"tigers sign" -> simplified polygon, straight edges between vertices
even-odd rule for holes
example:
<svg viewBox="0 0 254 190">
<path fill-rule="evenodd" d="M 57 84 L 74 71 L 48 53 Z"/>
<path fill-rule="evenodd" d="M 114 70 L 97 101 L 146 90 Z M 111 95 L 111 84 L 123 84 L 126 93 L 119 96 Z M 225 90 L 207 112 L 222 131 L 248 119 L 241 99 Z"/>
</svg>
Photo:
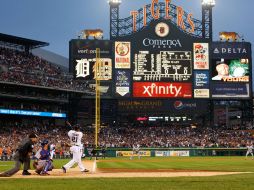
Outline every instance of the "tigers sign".
<svg viewBox="0 0 254 190">
<path fill-rule="evenodd" d="M 170 16 L 171 6 L 170 7 L 171 0 L 165 0 L 165 7 L 162 7 L 166 10 L 164 10 L 165 14 L 163 18 L 161 12 L 161 8 L 159 5 L 159 0 L 152 0 L 152 2 L 149 10 L 146 5 L 143 8 L 143 25 L 144 27 L 147 26 L 147 16 L 150 10 L 151 15 L 154 20 L 158 20 L 161 18 L 165 19 L 166 20 L 170 20 L 173 18 Z M 194 33 L 195 29 L 195 25 L 192 16 L 194 15 L 190 13 L 186 15 L 182 7 L 177 6 L 176 12 L 177 22 L 177 26 L 181 28 L 183 30 L 187 32 Z M 137 21 L 138 11 L 131 11 L 131 14 L 133 22 L 133 32 L 136 32 L 137 30 Z M 159 27 L 159 31 L 165 30 L 165 27 L 161 27 L 160 29 Z M 186 31 L 187 25 L 191 26 L 190 27 L 189 31 Z M 162 32 L 163 34 L 166 32 Z"/>
</svg>

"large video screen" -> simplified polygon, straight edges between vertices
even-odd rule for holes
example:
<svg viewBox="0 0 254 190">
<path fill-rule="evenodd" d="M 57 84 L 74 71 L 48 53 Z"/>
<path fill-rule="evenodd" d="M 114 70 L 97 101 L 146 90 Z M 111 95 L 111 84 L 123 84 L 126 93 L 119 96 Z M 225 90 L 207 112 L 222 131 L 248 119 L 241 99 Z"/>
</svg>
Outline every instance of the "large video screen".
<svg viewBox="0 0 254 190">
<path fill-rule="evenodd" d="M 247 42 L 213 42 L 211 45 L 212 58 L 211 59 L 210 86 L 211 98 L 218 99 L 237 99 L 241 98 L 243 99 L 247 99 L 251 98 L 252 90 L 252 80 L 251 82 L 252 75 L 251 66 L 252 62 L 251 55 L 251 44 Z"/>
<path fill-rule="evenodd" d="M 250 68 L 249 63 L 249 59 L 213 59 L 212 62 L 212 74 L 211 79 L 212 81 L 231 82 L 249 82 L 250 80 L 250 76 L 249 78 L 250 73 L 249 72 Z"/>
<path fill-rule="evenodd" d="M 96 76 L 95 74 L 96 64 L 96 49 L 98 48 L 100 51 L 100 72 L 97 73 L 97 78 L 102 81 L 105 80 L 105 81 L 112 80 L 112 45 L 111 41 L 107 40 L 84 40 L 79 39 L 75 40 L 71 40 L 70 43 L 70 63 L 69 67 L 74 76 L 74 78 L 85 80 L 95 80 Z"/>
<path fill-rule="evenodd" d="M 112 49 L 112 42 L 108 40 L 98 40 L 80 39 L 70 40 L 70 62 L 69 64 L 70 72 L 72 72 L 75 79 L 82 82 L 86 82 L 86 86 L 84 86 L 84 92 L 90 95 L 90 96 L 94 96 L 95 94 L 96 83 L 96 79 L 101 80 L 99 90 L 102 96 L 106 96 L 108 97 L 112 96 L 112 86 L 113 72 Z M 96 60 L 96 51 L 97 47 L 100 51 L 100 56 L 99 54 L 100 59 Z M 97 69 L 99 68 L 99 71 L 96 72 L 96 64 L 98 60 L 99 66 Z"/>
<path fill-rule="evenodd" d="M 234 98 L 232 99 L 239 98 L 250 98 L 251 94 L 250 77 L 250 60 L 246 58 L 240 58 L 226 59 L 222 58 L 220 59 L 212 59 L 211 83 L 211 97 L 214 98 Z"/>
</svg>

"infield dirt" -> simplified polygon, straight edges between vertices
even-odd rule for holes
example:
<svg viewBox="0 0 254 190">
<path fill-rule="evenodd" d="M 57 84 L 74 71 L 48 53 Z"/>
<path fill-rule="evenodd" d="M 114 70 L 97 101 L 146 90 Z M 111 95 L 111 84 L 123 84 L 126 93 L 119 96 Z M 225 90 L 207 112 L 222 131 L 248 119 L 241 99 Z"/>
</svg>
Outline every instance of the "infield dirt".
<svg viewBox="0 0 254 190">
<path fill-rule="evenodd" d="M 78 167 L 68 170 L 67 173 L 62 173 L 64 172 L 60 169 L 54 169 L 53 171 L 49 172 L 51 174 L 46 176 L 41 176 L 35 173 L 33 170 L 31 171 L 32 175 L 28 176 L 22 176 L 21 171 L 16 174 L 10 178 L 127 178 L 148 177 L 152 177 L 150 178 L 159 177 L 181 177 L 208 176 L 229 175 L 245 173 L 250 173 L 248 172 L 219 172 L 203 171 L 181 170 L 166 170 L 162 169 L 158 170 L 147 170 L 141 169 L 143 170 L 135 169 L 98 169 L 97 170 L 95 161 L 85 161 L 83 162 L 86 168 L 90 170 L 90 172 L 86 173 L 81 173 Z"/>
</svg>

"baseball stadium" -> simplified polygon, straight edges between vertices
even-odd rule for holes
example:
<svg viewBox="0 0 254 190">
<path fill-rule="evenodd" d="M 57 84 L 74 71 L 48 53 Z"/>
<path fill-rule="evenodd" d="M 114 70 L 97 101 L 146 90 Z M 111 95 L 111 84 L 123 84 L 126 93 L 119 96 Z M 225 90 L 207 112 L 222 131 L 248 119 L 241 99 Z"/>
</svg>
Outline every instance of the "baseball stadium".
<svg viewBox="0 0 254 190">
<path fill-rule="evenodd" d="M 0 32 L 0 190 L 53 189 L 86 189 L 125 190 L 134 189 L 179 190 L 218 189 L 229 190 L 236 189 L 249 190 L 254 189 L 254 143 L 252 63 L 252 50 L 253 30 L 248 22 L 251 12 L 247 13 L 254 4 L 248 0 L 243 8 L 244 3 L 233 0 L 195 0 L 191 1 L 161 0 L 81 0 L 71 3 L 66 0 L 55 0 L 35 3 L 31 0 L 22 0 L 16 3 L 4 0 L 3 5 L 6 9 L 0 15 L 3 19 Z M 232 24 L 226 16 L 227 12 L 235 22 L 239 14 L 247 21 Z M 78 20 L 77 16 L 85 26 L 74 25 L 72 19 Z M 8 10 L 12 10 L 14 15 L 9 15 Z M 76 32 L 75 27 L 84 27 Z M 59 17 L 62 22 L 53 20 Z M 67 54 L 61 52 L 65 47 Z M 80 9 L 85 5 L 84 13 Z"/>
</svg>

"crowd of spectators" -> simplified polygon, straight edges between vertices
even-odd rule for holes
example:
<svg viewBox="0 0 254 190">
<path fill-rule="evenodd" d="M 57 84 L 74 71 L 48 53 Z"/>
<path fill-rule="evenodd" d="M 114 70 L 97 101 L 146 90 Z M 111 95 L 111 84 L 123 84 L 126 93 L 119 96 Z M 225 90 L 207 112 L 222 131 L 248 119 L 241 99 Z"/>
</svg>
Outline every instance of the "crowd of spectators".
<svg viewBox="0 0 254 190">
<path fill-rule="evenodd" d="M 175 126 L 159 127 L 161 126 L 151 127 L 145 127 L 135 126 L 130 126 L 112 127 L 105 127 L 100 129 L 99 138 L 99 146 L 104 147 L 123 147 L 128 148 L 132 147 L 134 143 L 138 144 L 142 147 L 162 147 L 166 148 L 175 147 L 185 147 L 191 148 L 212 147 L 235 148 L 245 147 L 247 143 L 254 142 L 254 136 L 250 130 L 231 130 L 220 128 L 210 128 L 204 127 L 196 128 Z M 54 124 L 37 122 L 37 123 L 24 125 L 16 122 L 11 125 L 9 124 L 5 126 L 4 125 L 0 126 L 0 157 L 5 154 L 11 156 L 13 151 L 17 148 L 18 143 L 29 133 L 34 132 L 39 135 L 40 140 L 48 139 L 52 143 L 56 145 L 56 153 L 61 157 L 70 155 L 69 149 L 63 145 L 69 141 L 67 134 L 69 129 L 65 126 L 55 126 Z M 94 129 L 90 126 L 82 127 L 83 134 L 84 132 L 83 141 L 85 147 L 92 147 L 94 143 Z M 38 143 L 37 148 L 41 147 Z"/>
<path fill-rule="evenodd" d="M 143 147 L 224 147 L 237 148 L 245 146 L 247 142 L 254 140 L 254 138 L 250 132 L 245 130 L 230 130 L 222 128 L 212 128 L 204 127 L 196 128 L 175 126 L 157 127 L 138 127 L 132 126 L 128 127 L 124 127 L 112 128 L 105 128 L 101 130 L 100 137 L 100 142 L 105 145 L 109 147 L 131 147 L 135 143 L 139 144 Z"/>
<path fill-rule="evenodd" d="M 26 84 L 63 89 L 83 91 L 85 88 L 89 88 L 89 85 L 84 81 L 77 80 L 73 80 L 73 76 L 61 70 L 61 68 L 46 61 L 37 56 L 16 50 L 9 49 L 0 47 L 0 81 L 7 82 L 11 82 L 21 84 Z"/>
</svg>

